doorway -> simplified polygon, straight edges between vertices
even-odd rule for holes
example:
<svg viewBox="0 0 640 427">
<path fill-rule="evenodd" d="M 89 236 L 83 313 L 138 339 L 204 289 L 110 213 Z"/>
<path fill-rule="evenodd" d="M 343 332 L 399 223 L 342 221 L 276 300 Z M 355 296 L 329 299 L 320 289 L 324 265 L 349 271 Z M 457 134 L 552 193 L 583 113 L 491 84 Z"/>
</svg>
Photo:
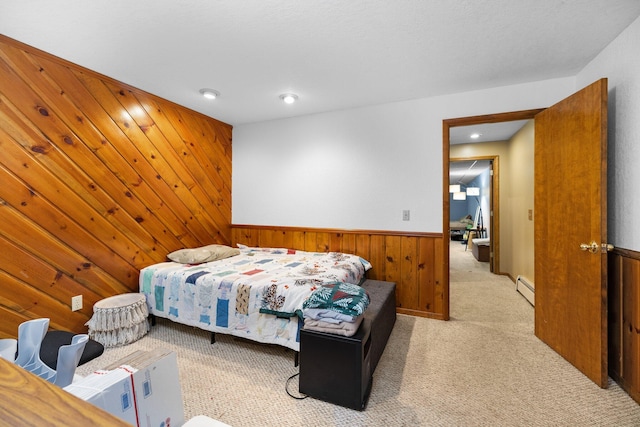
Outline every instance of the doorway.
<svg viewBox="0 0 640 427">
<path fill-rule="evenodd" d="M 452 129 L 457 127 L 524 120 L 531 120 L 544 109 L 536 109 L 513 112 L 443 120 L 443 174 L 444 178 L 443 195 L 443 229 L 450 233 L 450 214 L 449 179 L 451 155 L 451 137 Z M 499 179 L 497 175 L 494 180 L 494 187 L 492 193 L 494 199 L 493 204 L 493 215 L 491 215 L 493 240 L 492 248 L 493 254 L 492 260 L 493 272 L 501 275 L 500 262 L 500 236 L 499 213 Z M 445 238 L 443 248 L 445 264 L 443 274 L 446 284 L 444 292 L 444 318 L 449 320 L 450 312 L 450 294 L 449 290 L 450 270 L 450 238 Z M 493 168 L 499 171 L 499 157 L 495 156 Z"/>
<path fill-rule="evenodd" d="M 607 243 L 607 107 L 608 97 L 607 78 L 602 78 L 545 109 L 449 120 L 443 120 L 443 171 L 448 182 L 450 147 L 450 128 L 469 123 L 495 123 L 506 120 L 535 119 L 535 172 L 534 176 L 536 221 L 534 227 L 535 280 L 543 284 L 540 292 L 536 292 L 535 313 L 535 335 L 601 387 L 607 387 L 607 290 L 608 266 L 607 251 L 613 247 Z M 443 239 L 446 252 L 443 275 L 446 281 L 444 288 L 445 318 L 449 319 L 449 239 Z M 443 186 L 443 217 L 445 230 L 449 219 L 448 186 Z M 570 218 L 572 226 L 568 228 L 564 217 Z M 575 152 L 588 154 L 576 157 Z M 582 191 L 576 195 L 575 189 Z M 572 186 L 565 185 L 568 180 Z"/>
<path fill-rule="evenodd" d="M 496 272 L 494 252 L 494 244 L 499 241 L 500 229 L 494 225 L 499 224 L 499 156 L 483 156 L 455 157 L 450 157 L 449 189 L 451 194 L 450 201 L 450 241 L 460 240 L 465 246 L 465 253 L 468 249 L 473 252 L 477 260 L 483 262 L 489 262 L 489 272 Z M 481 238 L 481 257 L 477 257 L 478 248 L 472 246 L 474 240 L 477 241 Z"/>
</svg>

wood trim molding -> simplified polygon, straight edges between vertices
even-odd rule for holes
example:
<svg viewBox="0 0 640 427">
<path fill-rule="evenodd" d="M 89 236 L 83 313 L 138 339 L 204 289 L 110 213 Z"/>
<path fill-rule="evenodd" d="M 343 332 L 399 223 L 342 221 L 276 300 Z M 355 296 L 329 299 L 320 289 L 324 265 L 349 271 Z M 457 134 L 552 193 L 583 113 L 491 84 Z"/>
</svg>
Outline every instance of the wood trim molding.
<svg viewBox="0 0 640 427">
<path fill-rule="evenodd" d="M 636 260 L 640 260 L 640 252 L 616 247 L 609 253 L 612 254 L 617 255 L 630 259 Z"/>
<path fill-rule="evenodd" d="M 377 230 L 353 229 L 315 228 L 311 227 L 277 226 L 256 225 L 242 224 L 232 224 L 230 228 L 250 228 L 258 230 L 274 230 L 274 229 L 291 232 L 308 232 L 310 231 L 320 233 L 360 234 L 395 236 L 429 237 L 442 237 L 443 233 L 424 232 Z"/>
<path fill-rule="evenodd" d="M 442 184 L 443 200 L 443 235 L 445 230 L 448 230 L 450 219 L 450 211 L 448 190 L 449 174 L 450 150 L 450 128 L 460 126 L 465 126 L 477 124 L 496 123 L 510 121 L 531 119 L 545 109 L 532 109 L 517 111 L 484 115 L 445 119 L 443 121 L 443 129 L 442 133 L 443 137 L 442 145 L 443 159 L 443 180 Z M 449 239 L 443 239 L 444 244 L 442 248 L 443 252 L 442 257 L 444 261 L 442 265 L 443 270 L 441 274 L 444 280 L 443 287 L 443 293 L 445 297 L 445 306 L 443 310 L 447 319 L 449 315 L 450 304 L 449 297 L 450 289 L 449 270 Z M 494 273 L 500 274 L 499 259 L 499 254 L 494 262 Z M 496 243 L 497 247 L 494 247 L 494 256 L 499 250 L 499 242 Z M 499 183 L 496 184 L 494 192 L 499 192 Z M 496 222 L 494 221 L 494 229 Z"/>
<path fill-rule="evenodd" d="M 442 248 L 444 238 L 441 233 L 423 233 L 373 230 L 350 230 L 234 224 L 232 228 L 232 244 L 242 244 L 259 247 L 279 247 L 316 252 L 334 251 L 355 254 L 369 261 L 373 267 L 366 275 L 370 279 L 387 281 L 396 283 L 396 296 L 397 312 L 417 316 L 448 320 L 448 313 L 444 311 L 445 303 L 442 274 Z"/>
<path fill-rule="evenodd" d="M 490 259 L 490 271 L 496 274 L 500 274 L 500 196 L 500 155 L 488 155 L 486 156 L 480 156 L 460 157 L 450 158 L 450 162 L 466 161 L 471 160 L 489 160 L 492 162 L 491 193 L 490 209 L 494 214 L 489 213 L 490 230 L 492 238 L 490 242 L 490 251 L 492 255 Z"/>
<path fill-rule="evenodd" d="M 544 108 L 540 109 L 534 109 L 492 114 L 457 118 L 447 119 L 443 120 L 444 124 L 449 127 L 466 126 L 477 124 L 497 123 L 511 121 L 532 119 L 537 114 L 546 109 Z"/>
<path fill-rule="evenodd" d="M 609 376 L 617 382 L 636 402 L 640 403 L 640 342 L 640 272 L 640 252 L 620 248 L 616 248 L 608 254 L 608 287 L 607 291 L 608 309 L 608 348 Z"/>
</svg>

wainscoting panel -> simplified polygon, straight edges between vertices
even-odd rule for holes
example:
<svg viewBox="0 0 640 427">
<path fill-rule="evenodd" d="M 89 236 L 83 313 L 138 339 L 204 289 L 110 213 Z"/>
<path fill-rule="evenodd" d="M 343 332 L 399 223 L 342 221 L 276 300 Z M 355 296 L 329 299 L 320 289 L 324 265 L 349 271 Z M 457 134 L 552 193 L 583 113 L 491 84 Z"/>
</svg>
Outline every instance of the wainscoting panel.
<svg viewBox="0 0 640 427">
<path fill-rule="evenodd" d="M 213 243 L 231 243 L 231 126 L 220 122 L 0 35 L 0 242 L 0 337 L 15 337 L 20 322 L 38 317 L 50 317 L 52 328 L 80 332 L 86 331 L 84 324 L 92 314 L 92 306 L 98 300 L 115 294 L 138 291 L 139 268 L 165 260 L 167 253 L 180 248 Z M 70 311 L 71 296 L 83 295 L 84 305 L 82 311 Z"/>
<path fill-rule="evenodd" d="M 369 261 L 373 267 L 367 275 L 371 279 L 396 282 L 396 292 L 397 312 L 431 318 L 446 319 L 444 285 L 443 239 L 441 234 L 427 233 L 403 233 L 382 231 L 306 229 L 291 227 L 277 227 L 242 225 L 232 225 L 232 243 L 258 247 L 278 247 L 309 251 L 321 252 L 336 251 L 355 254 Z"/>
<path fill-rule="evenodd" d="M 640 253 L 616 248 L 609 256 L 608 281 L 608 333 L 609 375 L 636 401 L 640 404 Z"/>
</svg>

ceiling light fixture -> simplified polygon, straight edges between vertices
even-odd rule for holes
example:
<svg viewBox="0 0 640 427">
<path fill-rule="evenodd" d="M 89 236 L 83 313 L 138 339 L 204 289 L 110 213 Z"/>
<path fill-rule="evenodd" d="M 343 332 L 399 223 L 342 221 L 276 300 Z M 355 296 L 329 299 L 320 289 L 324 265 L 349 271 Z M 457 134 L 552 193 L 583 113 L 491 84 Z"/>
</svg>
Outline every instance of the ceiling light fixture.
<svg viewBox="0 0 640 427">
<path fill-rule="evenodd" d="M 288 93 L 280 95 L 280 99 L 287 104 L 291 104 L 297 101 L 298 100 L 298 96 L 294 94 L 290 93 Z"/>
<path fill-rule="evenodd" d="M 466 194 L 469 196 L 479 196 L 480 194 L 480 188 L 478 187 L 467 187 L 466 190 Z"/>
<path fill-rule="evenodd" d="M 217 91 L 212 89 L 204 88 L 199 91 L 205 98 L 210 99 L 215 99 L 219 97 L 220 95 L 221 94 Z"/>
<path fill-rule="evenodd" d="M 470 138 L 473 139 L 477 139 L 482 135 L 479 133 L 474 133 L 470 135 Z"/>
</svg>

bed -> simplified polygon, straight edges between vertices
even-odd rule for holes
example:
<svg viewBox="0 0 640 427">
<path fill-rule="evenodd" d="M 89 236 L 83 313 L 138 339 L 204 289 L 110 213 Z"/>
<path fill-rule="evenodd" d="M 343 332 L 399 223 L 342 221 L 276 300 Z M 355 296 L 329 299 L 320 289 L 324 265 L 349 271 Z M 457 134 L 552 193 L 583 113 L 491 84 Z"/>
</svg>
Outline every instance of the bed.
<svg viewBox="0 0 640 427">
<path fill-rule="evenodd" d="M 365 274 L 372 267 L 369 262 L 355 255 L 336 252 L 321 253 L 279 248 L 256 248 L 241 246 L 230 251 L 228 247 L 224 256 L 207 257 L 205 247 L 192 250 L 203 252 L 200 257 L 173 258 L 183 262 L 169 261 L 142 268 L 139 281 L 140 291 L 145 295 L 151 315 L 216 333 L 228 334 L 263 343 L 277 344 L 299 352 L 299 331 L 303 323 L 301 319 L 302 306 L 312 293 L 325 285 L 340 283 L 359 285 L 365 280 Z"/>
</svg>

